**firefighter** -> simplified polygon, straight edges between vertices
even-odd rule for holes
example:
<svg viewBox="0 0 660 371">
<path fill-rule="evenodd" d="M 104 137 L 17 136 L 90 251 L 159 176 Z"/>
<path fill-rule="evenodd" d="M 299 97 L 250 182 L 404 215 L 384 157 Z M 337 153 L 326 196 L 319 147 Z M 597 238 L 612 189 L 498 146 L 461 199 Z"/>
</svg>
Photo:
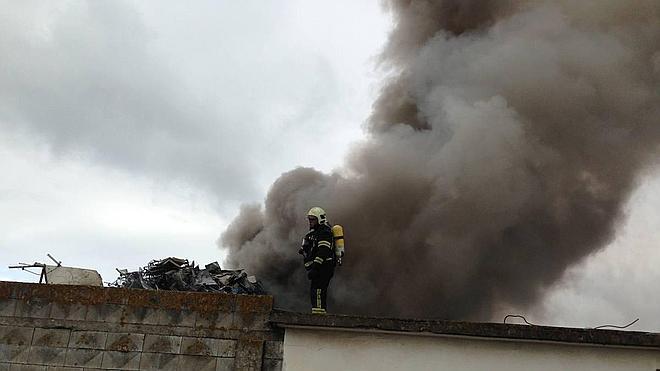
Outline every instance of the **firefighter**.
<svg viewBox="0 0 660 371">
<path fill-rule="evenodd" d="M 303 254 L 304 264 L 310 284 L 310 297 L 313 314 L 325 314 L 327 309 L 327 292 L 330 281 L 334 273 L 335 263 L 335 254 L 333 250 L 333 233 L 331 228 L 327 222 L 325 211 L 319 207 L 313 207 L 309 211 L 307 216 L 310 230 L 303 238 L 302 246 L 298 253 Z"/>
</svg>

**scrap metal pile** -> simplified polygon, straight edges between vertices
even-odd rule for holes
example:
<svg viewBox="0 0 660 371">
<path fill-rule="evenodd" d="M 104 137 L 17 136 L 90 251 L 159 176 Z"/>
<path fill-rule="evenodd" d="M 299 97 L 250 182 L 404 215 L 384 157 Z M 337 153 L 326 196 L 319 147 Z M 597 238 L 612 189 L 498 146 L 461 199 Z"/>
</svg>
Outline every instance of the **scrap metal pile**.
<svg viewBox="0 0 660 371">
<path fill-rule="evenodd" d="M 267 294 L 260 282 L 253 276 L 249 276 L 242 270 L 223 270 L 217 262 L 207 264 L 203 270 L 194 264 L 185 259 L 170 257 L 162 260 L 153 260 L 146 266 L 134 272 L 129 272 L 125 269 L 116 269 L 120 274 L 119 278 L 111 285 L 117 287 L 149 289 L 154 290 L 192 291 L 203 292 L 221 292 L 237 294 L 248 294 L 259 295 Z"/>
</svg>

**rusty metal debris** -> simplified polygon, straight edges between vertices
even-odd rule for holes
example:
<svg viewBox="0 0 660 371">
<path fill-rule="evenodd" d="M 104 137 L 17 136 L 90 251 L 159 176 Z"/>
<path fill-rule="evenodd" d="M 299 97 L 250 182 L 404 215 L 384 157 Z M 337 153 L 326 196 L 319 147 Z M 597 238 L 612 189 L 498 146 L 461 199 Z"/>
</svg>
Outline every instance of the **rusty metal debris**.
<svg viewBox="0 0 660 371">
<path fill-rule="evenodd" d="M 123 269 L 117 269 L 120 275 L 116 281 L 110 285 L 116 287 L 135 288 L 155 290 L 192 291 L 203 292 L 221 292 L 237 294 L 247 294 L 260 295 L 267 294 L 260 282 L 253 276 L 249 276 L 242 270 L 223 270 L 217 262 L 207 264 L 204 269 L 200 269 L 196 264 L 185 259 L 171 257 L 160 260 L 152 260 L 148 265 L 133 272 Z"/>
</svg>

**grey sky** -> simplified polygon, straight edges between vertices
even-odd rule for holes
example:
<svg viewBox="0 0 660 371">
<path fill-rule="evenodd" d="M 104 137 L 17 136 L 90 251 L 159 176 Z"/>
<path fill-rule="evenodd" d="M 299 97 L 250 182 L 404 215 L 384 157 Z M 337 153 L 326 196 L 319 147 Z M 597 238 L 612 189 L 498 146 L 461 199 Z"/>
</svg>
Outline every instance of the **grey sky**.
<svg viewBox="0 0 660 371">
<path fill-rule="evenodd" d="M 26 2 L 3 2 L 0 19 L 0 133 L 4 155 L 0 159 L 8 176 L 2 182 L 3 238 L 3 261 L 42 259 L 48 251 L 73 264 L 89 264 L 99 267 L 108 281 L 115 277 L 114 266 L 137 266 L 164 255 L 186 255 L 192 259 L 223 259 L 214 242 L 241 202 L 260 200 L 276 175 L 300 164 L 328 170 L 339 164 L 350 143 L 361 138 L 361 123 L 368 115 L 376 82 L 374 59 L 384 39 L 389 21 L 380 11 L 377 3 L 291 1 L 284 4 L 256 2 L 197 2 L 193 7 L 174 2 Z M 182 218 L 198 228 L 183 229 L 178 221 Z M 97 261 L 94 254 L 107 252 L 108 260 Z M 18 276 L 3 269 L 3 275 Z"/>
<path fill-rule="evenodd" d="M 9 3 L 5 5 L 0 40 L 3 58 L 0 85 L 2 125 L 7 130 L 26 129 L 45 139 L 55 153 L 66 155 L 76 151 L 95 161 L 134 173 L 186 181 L 221 197 L 223 202 L 251 200 L 259 197 L 265 182 L 285 169 L 278 164 L 302 156 L 308 164 L 317 164 L 338 153 L 332 145 L 323 157 L 319 151 L 300 152 L 308 135 L 330 136 L 333 128 L 340 127 L 337 136 L 359 129 L 359 117 L 367 101 L 355 93 L 366 91 L 364 84 L 355 84 L 357 79 L 367 82 L 364 73 L 369 53 L 376 53 L 378 44 L 363 45 L 378 36 L 386 23 L 377 18 L 346 46 L 341 42 L 358 23 L 337 25 L 328 12 L 343 13 L 347 3 L 331 5 L 332 9 L 292 2 L 288 6 L 272 3 L 199 2 L 195 7 L 157 2 L 135 3 L 107 2 Z M 315 27 L 321 32 L 309 33 Z M 329 55 L 330 50 L 342 53 Z"/>
<path fill-rule="evenodd" d="M 362 126 L 384 73 L 375 71 L 375 55 L 379 53 L 391 24 L 376 1 L 315 1 L 295 0 L 283 2 L 243 1 L 212 1 L 189 3 L 170 1 L 54 2 L 32 1 L 0 1 L 0 164 L 4 175 L 0 180 L 0 279 L 33 279 L 28 274 L 8 271 L 5 266 L 21 261 L 45 260 L 47 251 L 70 264 L 99 269 L 107 282 L 116 278 L 114 267 L 136 268 L 151 259 L 172 255 L 196 259 L 201 263 L 222 259 L 225 253 L 215 248 L 215 240 L 243 202 L 261 201 L 269 185 L 279 174 L 298 166 L 311 166 L 326 171 L 341 165 L 350 144 L 363 138 Z M 630 218 L 613 245 L 571 270 L 564 280 L 551 292 L 530 319 L 577 326 L 626 321 L 644 316 L 637 328 L 660 331 L 660 321 L 649 317 L 660 311 L 660 300 L 655 289 L 660 261 L 656 231 L 660 229 L 657 173 L 651 173 L 629 206 Z"/>
</svg>

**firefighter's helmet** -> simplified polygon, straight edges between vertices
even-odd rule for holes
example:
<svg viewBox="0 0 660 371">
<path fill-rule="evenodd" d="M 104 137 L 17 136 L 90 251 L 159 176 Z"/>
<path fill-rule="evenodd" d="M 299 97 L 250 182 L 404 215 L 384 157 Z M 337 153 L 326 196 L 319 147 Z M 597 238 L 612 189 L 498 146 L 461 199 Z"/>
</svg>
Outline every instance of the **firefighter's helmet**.
<svg viewBox="0 0 660 371">
<path fill-rule="evenodd" d="M 308 211 L 307 215 L 308 217 L 312 216 L 317 218 L 319 224 L 324 224 L 327 222 L 326 215 L 325 211 L 322 208 L 318 207 L 313 207 Z"/>
</svg>

